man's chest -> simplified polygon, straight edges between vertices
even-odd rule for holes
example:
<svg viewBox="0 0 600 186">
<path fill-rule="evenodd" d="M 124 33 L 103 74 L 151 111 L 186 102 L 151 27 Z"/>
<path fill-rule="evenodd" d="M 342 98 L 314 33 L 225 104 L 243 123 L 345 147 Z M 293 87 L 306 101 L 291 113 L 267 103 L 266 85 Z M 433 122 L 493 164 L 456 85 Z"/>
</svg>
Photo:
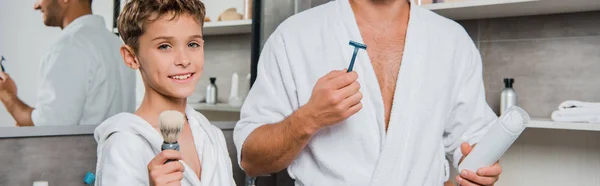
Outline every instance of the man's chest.
<svg viewBox="0 0 600 186">
<path fill-rule="evenodd" d="M 363 40 L 368 47 L 367 50 L 371 64 L 379 82 L 383 94 L 393 94 L 393 88 L 395 86 L 398 76 L 401 64 L 405 46 L 405 35 L 400 33 L 381 31 L 383 32 L 367 33 L 363 33 Z M 386 91 L 388 90 L 392 91 L 392 92 Z"/>
</svg>

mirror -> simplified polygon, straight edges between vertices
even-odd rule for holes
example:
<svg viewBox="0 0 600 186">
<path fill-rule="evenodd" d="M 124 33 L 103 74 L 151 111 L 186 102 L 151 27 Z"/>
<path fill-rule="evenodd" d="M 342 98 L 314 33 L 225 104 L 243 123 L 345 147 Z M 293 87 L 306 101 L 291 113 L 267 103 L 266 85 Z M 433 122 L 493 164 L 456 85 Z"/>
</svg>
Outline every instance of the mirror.
<svg viewBox="0 0 600 186">
<path fill-rule="evenodd" d="M 64 43 L 57 42 L 64 34 L 59 27 L 46 26 L 48 18 L 43 17 L 52 11 L 49 0 L 36 0 L 34 1 L 4 1 L 0 7 L 0 23 L 1 27 L 0 38 L 0 53 L 5 59 L 2 63 L 5 71 L 15 83 L 17 88 L 17 98 L 30 107 L 35 107 L 37 101 L 46 81 L 41 78 L 44 70 L 48 71 L 48 64 L 42 63 L 44 58 L 52 58 L 55 50 Z M 90 123 L 86 125 L 71 124 L 67 125 L 59 123 L 41 126 L 16 128 L 16 122 L 9 112 L 4 104 L 0 104 L 0 137 L 10 136 L 17 137 L 21 134 L 24 136 L 47 135 L 91 134 L 98 123 Z M 121 1 L 96 0 L 91 4 L 93 14 L 104 19 L 104 25 L 95 25 L 100 29 L 104 28 L 111 33 L 114 27 L 114 5 Z M 34 10 L 34 3 L 41 3 L 44 14 L 39 10 Z M 76 50 L 69 50 L 63 56 L 70 56 L 77 55 Z M 56 72 L 65 72 L 77 69 L 67 66 Z M 43 98 L 52 100 L 53 94 L 44 94 Z M 51 110 L 55 108 L 46 108 L 38 111 Z M 62 85 L 57 87 L 69 87 L 72 85 Z M 120 46 L 115 46 L 114 50 L 118 51 Z M 135 86 L 130 88 L 135 92 Z"/>
</svg>

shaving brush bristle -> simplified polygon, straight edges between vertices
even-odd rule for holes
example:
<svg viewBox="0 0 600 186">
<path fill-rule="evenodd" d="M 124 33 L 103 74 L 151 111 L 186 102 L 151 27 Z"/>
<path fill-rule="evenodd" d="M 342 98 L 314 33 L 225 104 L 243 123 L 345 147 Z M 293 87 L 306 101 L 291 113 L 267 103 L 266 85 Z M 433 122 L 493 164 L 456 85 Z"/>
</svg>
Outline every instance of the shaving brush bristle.
<svg viewBox="0 0 600 186">
<path fill-rule="evenodd" d="M 168 111 L 163 111 L 159 116 L 159 127 L 165 143 L 176 143 L 182 128 L 185 122 L 185 116 L 181 113 L 177 111 L 171 110 L 166 110 Z"/>
</svg>

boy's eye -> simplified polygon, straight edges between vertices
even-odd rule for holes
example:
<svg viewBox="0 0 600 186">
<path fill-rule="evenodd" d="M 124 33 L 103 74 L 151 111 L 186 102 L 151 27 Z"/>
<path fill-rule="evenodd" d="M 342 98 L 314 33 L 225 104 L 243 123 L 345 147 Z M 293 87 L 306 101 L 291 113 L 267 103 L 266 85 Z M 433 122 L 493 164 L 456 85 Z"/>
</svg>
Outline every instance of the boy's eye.
<svg viewBox="0 0 600 186">
<path fill-rule="evenodd" d="M 196 48 L 201 46 L 197 43 L 190 43 L 189 42 L 188 47 Z"/>
<path fill-rule="evenodd" d="M 166 44 L 162 44 L 158 46 L 158 49 L 161 50 L 165 50 L 170 48 L 170 46 Z"/>
</svg>

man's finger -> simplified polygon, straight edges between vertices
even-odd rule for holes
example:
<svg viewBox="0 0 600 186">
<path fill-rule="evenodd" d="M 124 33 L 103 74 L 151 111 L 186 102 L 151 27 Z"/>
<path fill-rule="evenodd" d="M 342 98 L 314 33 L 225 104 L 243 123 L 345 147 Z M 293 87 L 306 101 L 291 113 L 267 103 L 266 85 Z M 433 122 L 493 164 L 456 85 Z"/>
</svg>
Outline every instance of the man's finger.
<svg viewBox="0 0 600 186">
<path fill-rule="evenodd" d="M 479 185 L 492 185 L 497 181 L 497 177 L 486 177 L 480 176 L 475 173 L 471 171 L 465 170 L 464 170 L 460 173 L 460 177 L 473 183 L 475 183 Z"/>
<path fill-rule="evenodd" d="M 323 79 L 328 80 L 332 79 L 344 73 L 346 73 L 346 69 L 342 69 L 344 70 L 333 70 L 329 72 L 329 73 L 322 77 Z"/>
<path fill-rule="evenodd" d="M 346 73 L 345 73 L 338 76 L 332 79 L 331 80 L 331 88 L 333 88 L 337 90 L 347 86 L 354 82 L 358 79 L 358 74 L 354 71 Z"/>
<path fill-rule="evenodd" d="M 342 98 L 346 99 L 355 94 L 360 90 L 360 82 L 359 84 L 357 80 L 349 85 L 339 90 L 337 90 L 341 96 Z"/>
<path fill-rule="evenodd" d="M 485 167 L 481 168 L 477 170 L 477 174 L 480 176 L 493 177 L 499 176 L 502 172 L 502 169 L 499 163 L 498 162 L 492 165 L 493 166 Z"/>
<path fill-rule="evenodd" d="M 350 115 L 351 116 L 353 115 L 362 109 L 362 107 L 363 107 L 361 102 L 360 102 L 355 105 L 351 106 L 348 110 L 348 112 Z"/>
<path fill-rule="evenodd" d="M 0 81 L 4 81 L 3 82 L 7 80 L 8 80 L 9 76 L 4 72 L 1 72 L 0 70 Z"/>
<path fill-rule="evenodd" d="M 151 169 L 154 167 L 162 165 L 168 160 L 170 159 L 175 160 L 179 160 L 181 159 L 181 155 L 180 152 L 173 150 L 163 150 L 165 151 L 161 151 L 154 159 L 153 158 L 149 164 L 148 168 Z"/>
<path fill-rule="evenodd" d="M 463 178 L 460 175 L 456 177 L 456 181 L 459 186 L 481 186 L 479 185 L 474 183 L 469 181 L 470 180 L 467 180 Z"/>
</svg>

